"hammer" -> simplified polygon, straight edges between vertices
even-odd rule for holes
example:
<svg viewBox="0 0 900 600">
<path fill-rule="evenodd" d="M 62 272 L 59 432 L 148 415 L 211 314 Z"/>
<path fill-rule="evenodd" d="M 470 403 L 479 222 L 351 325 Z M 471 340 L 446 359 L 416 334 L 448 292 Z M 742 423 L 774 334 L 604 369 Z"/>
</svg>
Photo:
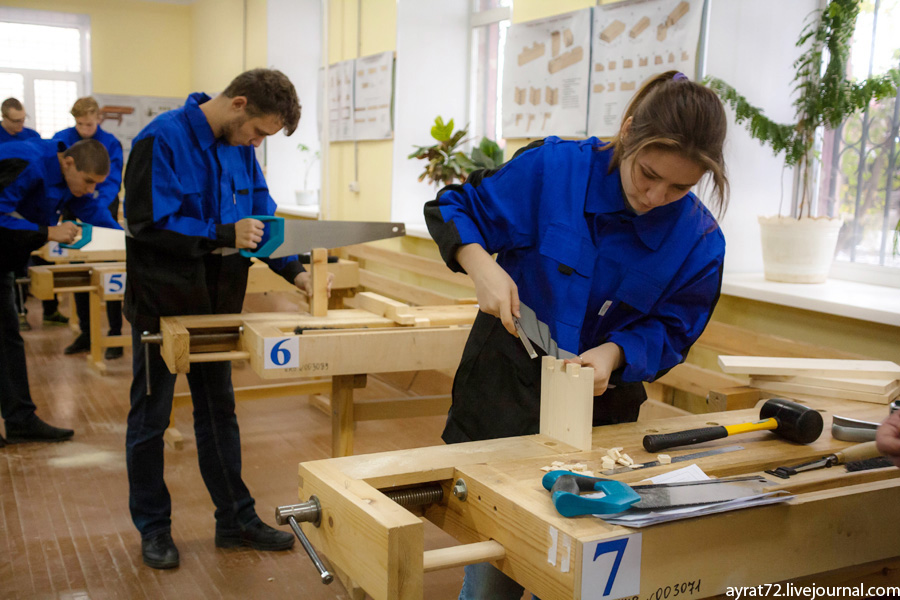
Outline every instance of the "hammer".
<svg viewBox="0 0 900 600">
<path fill-rule="evenodd" d="M 760 421 L 733 425 L 708 427 L 672 433 L 648 435 L 643 438 L 643 445 L 646 451 L 654 453 L 664 449 L 710 441 L 741 433 L 770 430 L 788 440 L 804 444 L 808 444 L 818 439 L 823 430 L 823 419 L 817 411 L 785 399 L 774 398 L 765 402 L 760 410 Z"/>
</svg>

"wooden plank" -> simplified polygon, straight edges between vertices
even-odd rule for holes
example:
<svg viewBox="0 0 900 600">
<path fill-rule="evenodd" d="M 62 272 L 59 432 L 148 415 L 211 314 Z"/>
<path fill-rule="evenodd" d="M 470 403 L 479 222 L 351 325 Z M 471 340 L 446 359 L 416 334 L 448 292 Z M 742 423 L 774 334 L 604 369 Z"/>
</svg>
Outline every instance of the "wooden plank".
<svg viewBox="0 0 900 600">
<path fill-rule="evenodd" d="M 747 386 L 736 386 L 727 388 L 711 389 L 707 397 L 708 406 L 712 412 L 721 412 L 727 410 L 740 410 L 755 407 L 761 398 L 760 390 Z"/>
<path fill-rule="evenodd" d="M 453 272 L 441 261 L 425 258 L 402 252 L 392 251 L 372 245 L 355 245 L 344 248 L 348 255 L 367 260 L 385 263 L 391 266 L 403 269 L 424 276 L 469 288 L 475 287 L 468 275 Z"/>
<path fill-rule="evenodd" d="M 354 297 L 354 302 L 357 308 L 363 310 L 370 312 L 378 316 L 391 319 L 400 324 L 405 325 L 413 325 L 415 322 L 413 318 L 401 316 L 399 321 L 396 317 L 397 311 L 410 308 L 407 304 L 392 299 L 373 292 L 361 292 Z"/>
<path fill-rule="evenodd" d="M 540 433 L 585 451 L 590 451 L 592 442 L 591 436 L 593 416 L 593 380 L 594 370 L 574 363 L 564 364 L 564 360 L 545 355 L 542 359 L 540 410 Z"/>
<path fill-rule="evenodd" d="M 354 401 L 354 417 L 356 421 L 379 420 L 397 418 L 409 418 L 425 416 L 435 416 L 446 415 L 453 399 L 448 395 L 436 395 L 434 396 L 414 396 L 390 399 L 367 399 Z"/>
<path fill-rule="evenodd" d="M 29 293 L 39 300 L 52 300 L 55 296 L 53 271 L 45 266 L 38 267 L 29 267 L 30 285 Z"/>
<path fill-rule="evenodd" d="M 450 304 L 456 302 L 454 298 L 433 291 L 427 288 L 421 287 L 406 283 L 363 269 L 359 271 L 359 282 L 362 286 L 380 294 L 386 295 L 412 304 L 423 305 L 431 305 Z"/>
<path fill-rule="evenodd" d="M 739 373 L 751 375 L 783 375 L 794 376 L 798 375 L 818 377 L 845 377 L 859 379 L 900 379 L 900 366 L 890 361 L 825 359 L 777 357 L 737 356 L 719 356 L 719 365 L 725 373 Z"/>
<path fill-rule="evenodd" d="M 743 385 L 744 380 L 700 367 L 691 363 L 684 363 L 677 365 L 655 382 L 705 398 L 711 389 L 726 388 Z"/>
<path fill-rule="evenodd" d="M 302 381 L 294 383 L 287 383 L 240 387 L 234 389 L 235 401 L 241 401 L 268 399 L 282 397 L 293 397 L 330 392 L 332 382 L 328 379 L 314 379 L 307 381 Z M 191 403 L 191 392 L 174 393 L 174 406 L 182 406 Z"/>
<path fill-rule="evenodd" d="M 900 388 L 891 393 L 875 394 L 864 392 L 835 389 L 801 384 L 784 381 L 772 381 L 765 378 L 752 376 L 750 380 L 750 385 L 764 391 L 798 393 L 816 397 L 824 397 L 854 400 L 879 404 L 887 404 L 900 395 Z"/>
<path fill-rule="evenodd" d="M 769 376 L 759 375 L 758 378 L 770 381 L 780 381 L 804 385 L 808 385 L 839 390 L 859 391 L 874 394 L 889 394 L 900 388 L 900 381 L 896 380 L 860 379 L 794 376 Z"/>
<path fill-rule="evenodd" d="M 471 327 L 420 328 L 378 328 L 363 332 L 344 333 L 339 331 L 310 335 L 298 335 L 299 351 L 297 366 L 281 368 L 271 365 L 267 369 L 263 357 L 265 338 L 282 337 L 288 335 L 278 328 L 263 328 L 259 323 L 247 322 L 244 327 L 244 349 L 251 354 L 251 366 L 261 378 L 275 378 L 321 376 L 456 368 Z"/>
<path fill-rule="evenodd" d="M 765 334 L 741 327 L 711 320 L 696 344 L 729 355 L 775 356 L 810 358 L 859 359 L 866 358 L 859 355 L 769 334 Z"/>
<path fill-rule="evenodd" d="M 641 404 L 639 417 L 638 418 L 643 421 L 648 420 L 683 416 L 693 414 L 688 411 L 660 401 L 649 399 Z"/>
</svg>

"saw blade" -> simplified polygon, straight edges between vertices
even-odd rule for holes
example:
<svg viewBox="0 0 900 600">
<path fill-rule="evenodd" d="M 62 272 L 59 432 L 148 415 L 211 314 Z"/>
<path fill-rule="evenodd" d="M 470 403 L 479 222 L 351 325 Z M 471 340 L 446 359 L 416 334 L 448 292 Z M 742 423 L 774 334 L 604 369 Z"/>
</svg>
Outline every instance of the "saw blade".
<svg viewBox="0 0 900 600">
<path fill-rule="evenodd" d="M 315 248 L 323 248 L 330 249 L 383 239 L 406 235 L 405 223 L 380 222 L 331 221 L 297 220 L 285 220 L 284 225 L 284 242 L 268 256 L 276 258 L 298 254 L 305 254 Z"/>
<path fill-rule="evenodd" d="M 733 445 L 680 456 L 672 457 L 671 463 L 675 463 L 702 458 L 708 456 L 726 453 L 744 449 L 744 447 L 737 445 Z M 602 475 L 611 475 L 638 470 L 651 467 L 659 466 L 661 463 L 658 461 L 644 463 L 639 467 L 634 468 L 628 467 L 621 467 L 609 470 L 601 471 Z"/>
</svg>

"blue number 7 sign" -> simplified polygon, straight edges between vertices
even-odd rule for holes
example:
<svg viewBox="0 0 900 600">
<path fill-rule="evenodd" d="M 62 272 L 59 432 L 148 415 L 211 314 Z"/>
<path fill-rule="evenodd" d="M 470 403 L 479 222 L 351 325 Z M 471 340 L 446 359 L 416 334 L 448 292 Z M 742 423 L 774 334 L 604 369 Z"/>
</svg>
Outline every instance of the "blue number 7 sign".
<svg viewBox="0 0 900 600">
<path fill-rule="evenodd" d="M 637 533 L 628 536 L 585 544 L 583 548 L 582 581 L 582 600 L 609 600 L 638 595 L 640 590 L 640 574 L 642 534 Z"/>
</svg>

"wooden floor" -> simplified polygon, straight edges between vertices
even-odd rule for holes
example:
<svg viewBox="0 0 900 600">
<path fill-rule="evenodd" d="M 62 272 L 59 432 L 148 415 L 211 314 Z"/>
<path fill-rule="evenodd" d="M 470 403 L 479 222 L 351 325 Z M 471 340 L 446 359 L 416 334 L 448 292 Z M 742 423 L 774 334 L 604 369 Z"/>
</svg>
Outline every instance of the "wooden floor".
<svg viewBox="0 0 900 600">
<path fill-rule="evenodd" d="M 176 425 L 186 438 L 183 450 L 166 449 L 166 479 L 173 501 L 173 536 L 181 555 L 180 568 L 162 572 L 142 565 L 139 536 L 129 517 L 125 452 L 125 436 L 131 369 L 130 347 L 123 358 L 109 362 L 109 375 L 99 376 L 88 367 L 84 355 L 64 356 L 62 350 L 75 336 L 68 327 L 41 327 L 39 302 L 28 302 L 33 331 L 24 333 L 32 395 L 42 418 L 55 425 L 75 429 L 74 441 L 55 444 L 39 443 L 11 445 L 0 450 L 0 599 L 68 598 L 81 599 L 176 598 L 180 600 L 205 598 L 328 599 L 349 597 L 338 581 L 326 587 L 298 542 L 290 553 L 215 549 L 213 506 L 198 471 L 190 406 L 176 408 Z M 244 479 L 256 499 L 258 515 L 272 525 L 275 506 L 297 502 L 297 463 L 330 456 L 330 419 L 303 397 L 242 402 L 236 407 L 242 436 Z M 356 453 L 363 453 L 440 444 L 443 417 L 361 422 L 356 431 Z M 425 574 L 425 599 L 456 599 L 462 582 L 462 569 Z M 434 527 L 426 526 L 426 549 L 451 545 L 454 541 Z M 373 397 L 395 395 L 389 383 L 370 377 L 368 389 L 360 391 Z M 252 382 L 255 378 L 248 368 L 236 367 L 235 385 Z M 178 389 L 187 389 L 181 377 Z"/>
</svg>

